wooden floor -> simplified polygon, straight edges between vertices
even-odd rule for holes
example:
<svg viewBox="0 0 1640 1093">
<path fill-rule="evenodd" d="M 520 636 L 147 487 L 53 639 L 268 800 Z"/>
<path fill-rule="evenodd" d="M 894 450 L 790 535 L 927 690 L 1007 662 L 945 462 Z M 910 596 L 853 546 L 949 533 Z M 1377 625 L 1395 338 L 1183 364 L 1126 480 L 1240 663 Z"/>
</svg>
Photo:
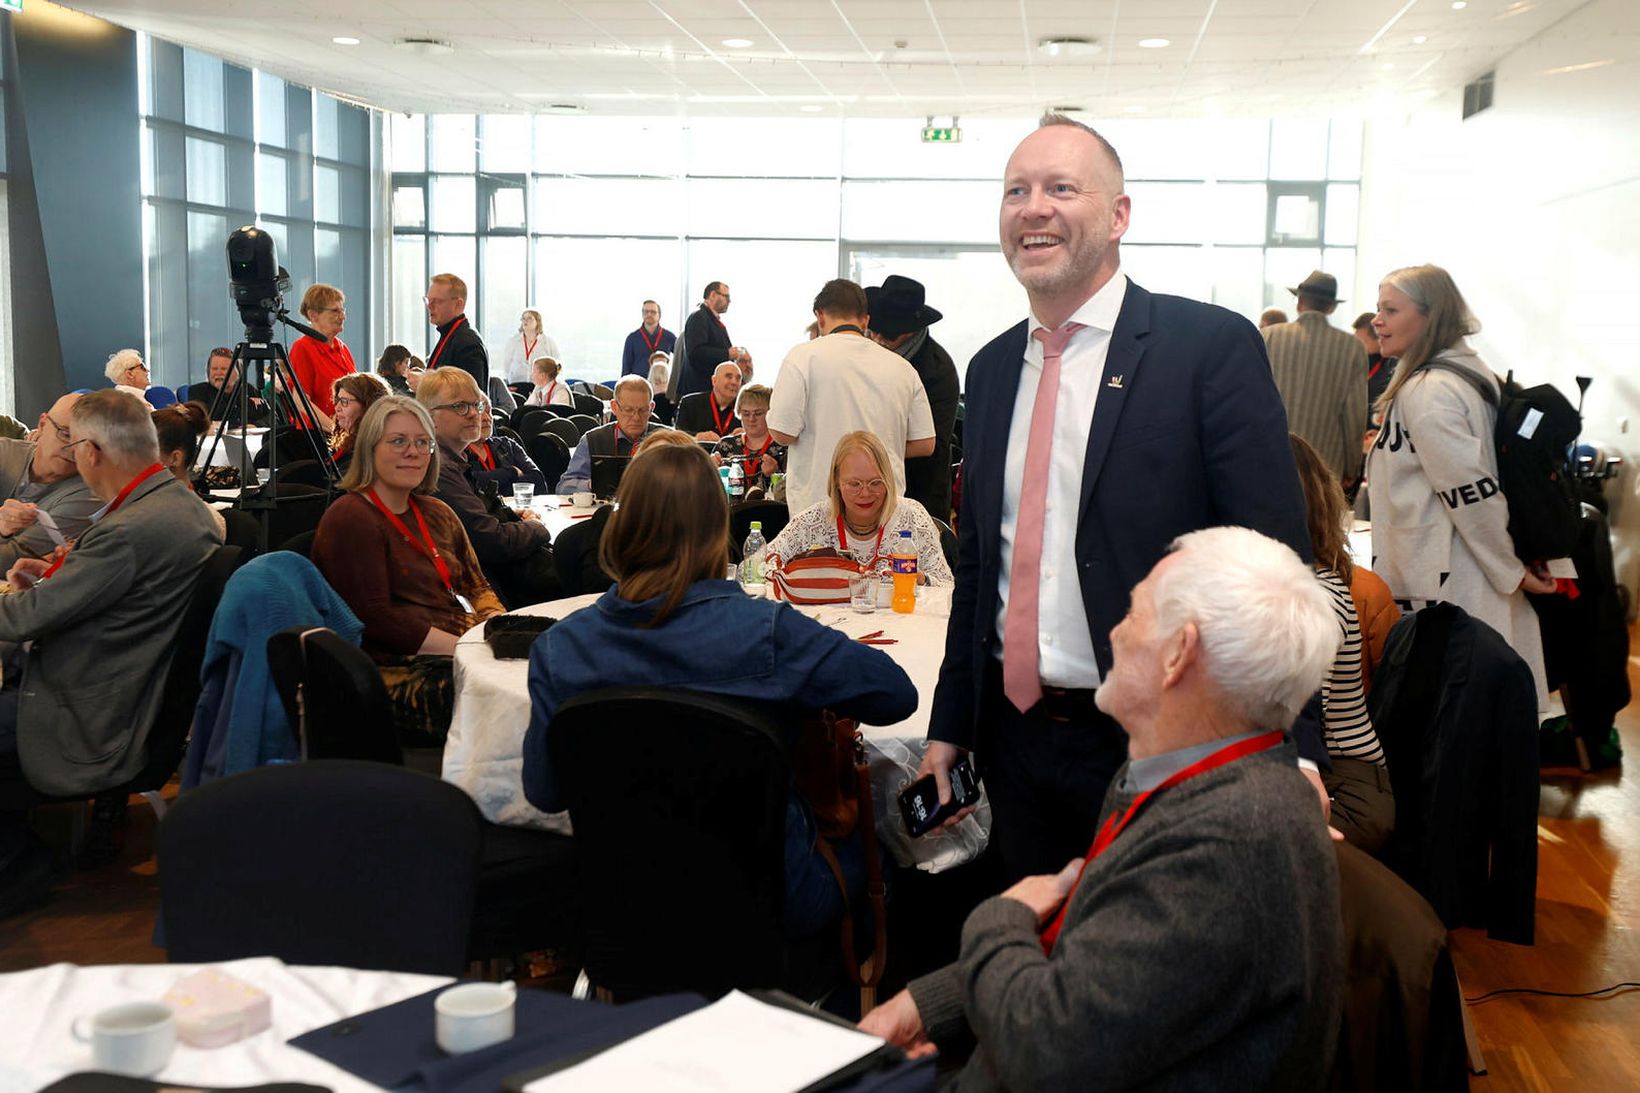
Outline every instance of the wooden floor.
<svg viewBox="0 0 1640 1093">
<path fill-rule="evenodd" d="M 1640 702 L 1618 717 L 1629 769 L 1586 775 L 1573 770 L 1545 772 L 1541 799 L 1537 942 L 1531 948 L 1490 941 L 1480 931 L 1460 930 L 1452 935 L 1455 961 L 1467 998 L 1510 986 L 1577 992 L 1640 979 Z M 1510 995 L 1469 1007 L 1489 1069 L 1488 1075 L 1471 1079 L 1471 1090 L 1499 1093 L 1527 1090 L 1640 1091 L 1640 989 L 1601 999 L 1567 999 Z M 0 973 L 60 961 L 84 964 L 161 962 L 165 954 L 150 943 L 158 892 L 153 860 L 153 815 L 141 798 L 133 798 L 124 854 L 110 866 L 61 877 L 47 906 L 0 923 Z M 65 837 L 71 817 L 60 809 L 45 819 Z M 1640 657 L 1630 658 L 1630 680 L 1640 695 Z M 1635 633 L 1631 646 L 1640 654 L 1640 633 Z"/>
</svg>

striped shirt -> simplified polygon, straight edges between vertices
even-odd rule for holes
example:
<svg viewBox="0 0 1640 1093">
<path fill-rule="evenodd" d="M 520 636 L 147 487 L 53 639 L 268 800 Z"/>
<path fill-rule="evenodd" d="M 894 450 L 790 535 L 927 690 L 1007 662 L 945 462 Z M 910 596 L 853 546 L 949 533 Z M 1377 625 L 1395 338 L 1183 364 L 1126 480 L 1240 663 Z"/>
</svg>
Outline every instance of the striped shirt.
<svg viewBox="0 0 1640 1093">
<path fill-rule="evenodd" d="M 1343 641 L 1329 673 L 1322 683 L 1323 723 L 1325 742 L 1329 755 L 1385 765 L 1385 757 L 1367 710 L 1362 679 L 1362 637 L 1354 604 L 1348 588 L 1338 574 L 1329 569 L 1318 569 L 1318 578 L 1331 597 L 1335 614 L 1343 634 Z"/>
<path fill-rule="evenodd" d="M 1263 331 L 1274 379 L 1287 413 L 1289 429 L 1309 442 L 1342 481 L 1359 477 L 1362 461 L 1361 441 L 1366 413 L 1367 370 L 1365 349 L 1353 335 L 1330 326 L 1321 312 L 1304 311 L 1291 323 L 1278 324 Z"/>
</svg>

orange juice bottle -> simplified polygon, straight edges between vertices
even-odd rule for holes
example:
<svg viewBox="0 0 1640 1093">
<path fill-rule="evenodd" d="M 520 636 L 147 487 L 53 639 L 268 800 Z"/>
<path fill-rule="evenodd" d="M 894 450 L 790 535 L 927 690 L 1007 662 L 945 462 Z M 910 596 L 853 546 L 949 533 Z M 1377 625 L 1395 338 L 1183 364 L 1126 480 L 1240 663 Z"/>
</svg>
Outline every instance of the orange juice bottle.
<svg viewBox="0 0 1640 1093">
<path fill-rule="evenodd" d="M 915 589 L 918 573 L 918 556 L 909 530 L 902 530 L 899 534 L 899 541 L 889 560 L 893 577 L 893 595 L 890 608 L 897 613 L 914 613 L 916 602 Z"/>
</svg>

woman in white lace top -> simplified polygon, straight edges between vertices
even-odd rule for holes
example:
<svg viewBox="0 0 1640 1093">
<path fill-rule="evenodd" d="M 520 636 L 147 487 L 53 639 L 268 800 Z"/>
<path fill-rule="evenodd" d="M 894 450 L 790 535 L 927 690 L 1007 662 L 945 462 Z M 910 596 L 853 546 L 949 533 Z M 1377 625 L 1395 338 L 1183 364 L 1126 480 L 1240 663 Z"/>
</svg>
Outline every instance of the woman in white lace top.
<svg viewBox="0 0 1640 1093">
<path fill-rule="evenodd" d="M 856 430 L 840 438 L 833 455 L 828 483 L 828 498 L 796 514 L 770 545 L 770 564 L 774 566 L 818 547 L 835 549 L 874 570 L 886 571 L 902 530 L 909 530 L 917 552 L 920 583 L 946 587 L 955 581 L 942 549 L 939 528 L 920 503 L 895 494 L 893 464 L 881 441 L 871 433 Z"/>
</svg>

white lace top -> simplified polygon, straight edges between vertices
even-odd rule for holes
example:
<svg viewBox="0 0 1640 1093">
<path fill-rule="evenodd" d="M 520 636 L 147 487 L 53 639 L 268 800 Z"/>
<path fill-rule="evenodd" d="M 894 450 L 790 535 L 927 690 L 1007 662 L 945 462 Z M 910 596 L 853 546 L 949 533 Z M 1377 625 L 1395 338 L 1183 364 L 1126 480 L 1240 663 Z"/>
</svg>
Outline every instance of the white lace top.
<svg viewBox="0 0 1640 1093">
<path fill-rule="evenodd" d="M 847 532 L 848 543 L 838 542 L 838 522 L 827 499 L 797 513 L 770 545 L 771 560 L 792 558 L 817 546 L 829 547 L 850 555 L 862 564 L 871 564 L 877 536 L 859 537 Z M 888 569 L 888 555 L 892 553 L 901 530 L 910 530 L 918 556 L 918 571 L 931 585 L 946 586 L 954 583 L 954 577 L 942 551 L 939 529 L 924 507 L 916 501 L 902 497 L 897 500 L 895 512 L 884 528 L 876 567 L 880 572 Z"/>
</svg>

